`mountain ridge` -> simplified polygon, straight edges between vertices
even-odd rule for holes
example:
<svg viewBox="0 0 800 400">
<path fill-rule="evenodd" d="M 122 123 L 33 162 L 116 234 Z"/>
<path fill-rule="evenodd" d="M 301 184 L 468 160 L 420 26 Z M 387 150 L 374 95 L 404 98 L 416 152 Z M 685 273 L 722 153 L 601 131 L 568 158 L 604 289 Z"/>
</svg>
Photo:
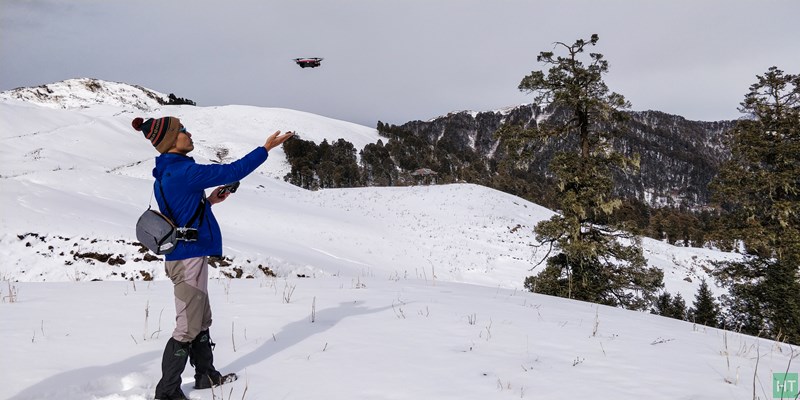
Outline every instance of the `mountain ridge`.
<svg viewBox="0 0 800 400">
<path fill-rule="evenodd" d="M 676 115 L 651 110 L 639 112 L 626 112 L 630 117 L 626 125 L 621 127 L 623 134 L 611 143 L 614 149 L 627 155 L 640 154 L 641 170 L 637 175 L 617 174 L 617 194 L 656 207 L 686 207 L 698 210 L 709 205 L 711 196 L 708 186 L 722 162 L 731 155 L 724 141 L 724 133 L 733 127 L 736 121 L 692 121 Z M 558 112 L 544 112 L 531 103 L 502 111 L 471 112 L 467 111 L 455 112 L 427 121 L 412 121 L 383 130 L 398 130 L 423 139 L 434 148 L 445 146 L 448 152 L 482 159 L 488 174 L 496 173 L 493 165 L 499 165 L 510 156 L 503 151 L 503 139 L 494 136 L 503 124 L 519 125 L 526 129 L 535 127 L 545 119 L 559 118 Z M 549 175 L 549 163 L 556 152 L 575 147 L 568 139 L 532 142 L 534 157 L 527 167 L 527 172 L 544 179 Z M 382 135 L 392 139 L 393 134 L 389 132 Z"/>
</svg>

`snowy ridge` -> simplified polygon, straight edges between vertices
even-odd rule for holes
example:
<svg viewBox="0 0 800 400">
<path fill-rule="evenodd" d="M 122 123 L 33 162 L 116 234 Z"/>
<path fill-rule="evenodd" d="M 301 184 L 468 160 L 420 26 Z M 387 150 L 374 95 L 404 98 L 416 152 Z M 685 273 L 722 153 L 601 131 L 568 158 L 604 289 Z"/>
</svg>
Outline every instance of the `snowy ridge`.
<svg viewBox="0 0 800 400">
<path fill-rule="evenodd" d="M 145 88 L 122 83 L 105 81 L 91 78 L 76 78 L 30 88 L 20 88 L 0 93 L 0 99 L 15 99 L 46 107 L 68 109 L 81 108 L 100 104 L 108 106 L 123 107 L 131 107 L 142 110 L 148 111 L 158 108 L 162 103 L 167 101 L 167 95 Z"/>
<path fill-rule="evenodd" d="M 193 370 L 188 366 L 183 375 L 183 390 L 193 399 L 459 399 L 735 399 L 770 398 L 772 373 L 785 371 L 800 351 L 796 347 L 653 315 L 529 293 L 521 288 L 524 277 L 544 254 L 531 246 L 533 225 L 553 212 L 511 195 L 476 185 L 454 185 L 305 191 L 281 181 L 287 165 L 279 147 L 228 201 L 214 206 L 223 231 L 226 258 L 211 268 L 210 294 L 214 316 L 215 365 L 224 372 L 237 372 L 241 379 L 214 392 L 192 390 Z M 194 134 L 197 162 L 231 161 L 260 145 L 273 130 L 297 130 L 305 140 L 332 141 L 342 137 L 360 147 L 379 138 L 374 129 L 291 110 L 237 106 L 215 107 L 160 106 L 149 112 L 126 106 L 87 105 L 76 108 L 44 107 L 9 99 L 0 101 L 0 178 L 3 188 L 0 198 L 0 310 L 1 398 L 59 400 L 150 400 L 160 375 L 160 355 L 174 325 L 172 285 L 164 275 L 163 264 L 134 245 L 133 225 L 152 197 L 153 148 L 129 123 L 136 116 L 177 115 Z M 713 260 L 733 258 L 736 254 L 677 247 L 646 239 L 642 243 L 649 263 L 664 269 L 667 289 L 691 302 L 699 280 L 707 276 Z"/>
<path fill-rule="evenodd" d="M 464 113 L 469 115 L 473 118 L 476 118 L 479 114 L 486 113 L 492 113 L 499 114 L 505 116 L 510 113 L 516 109 L 521 107 L 530 106 L 531 103 L 521 103 L 523 104 L 512 105 L 493 110 L 487 111 L 463 110 L 452 111 L 447 114 L 431 118 L 426 122 L 431 122 L 441 118 L 444 118 L 450 115 Z"/>
</svg>

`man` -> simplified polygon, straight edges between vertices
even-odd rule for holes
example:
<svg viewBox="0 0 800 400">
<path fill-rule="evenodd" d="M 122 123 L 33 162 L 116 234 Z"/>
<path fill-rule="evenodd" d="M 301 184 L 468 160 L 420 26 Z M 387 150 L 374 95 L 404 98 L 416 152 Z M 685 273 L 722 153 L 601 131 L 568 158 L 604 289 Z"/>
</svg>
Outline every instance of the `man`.
<svg viewBox="0 0 800 400">
<path fill-rule="evenodd" d="M 207 286 L 208 282 L 208 256 L 222 256 L 222 239 L 220 229 L 212 211 L 212 205 L 222 202 L 230 195 L 230 191 L 221 191 L 224 185 L 239 181 L 252 172 L 267 159 L 269 150 L 280 145 L 295 134 L 291 132 L 281 135 L 279 130 L 268 137 L 264 145 L 255 149 L 240 159 L 229 164 L 200 165 L 187 155 L 194 149 L 191 133 L 174 117 L 164 117 L 156 119 L 135 118 L 132 122 L 133 129 L 142 132 L 161 155 L 156 158 L 156 165 L 153 171 L 155 197 L 161 212 L 171 218 L 176 226 L 190 228 L 178 242 L 175 250 L 165 256 L 166 273 L 173 282 L 176 308 L 176 327 L 164 350 L 162 362 L 162 377 L 155 389 L 155 399 L 162 400 L 187 399 L 181 389 L 181 375 L 188 359 L 195 368 L 195 389 L 209 388 L 237 379 L 235 374 L 223 375 L 214 368 L 212 351 L 214 346 L 209 334 L 209 328 L 212 322 Z M 205 197 L 205 188 L 216 187 L 209 197 Z"/>
</svg>

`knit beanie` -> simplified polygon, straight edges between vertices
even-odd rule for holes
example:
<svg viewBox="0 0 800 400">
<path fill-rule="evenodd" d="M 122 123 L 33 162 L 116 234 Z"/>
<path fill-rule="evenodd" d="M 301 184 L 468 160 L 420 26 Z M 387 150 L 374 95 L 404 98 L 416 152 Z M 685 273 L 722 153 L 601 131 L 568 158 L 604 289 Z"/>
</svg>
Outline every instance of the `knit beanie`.
<svg viewBox="0 0 800 400">
<path fill-rule="evenodd" d="M 164 117 L 156 119 L 150 118 L 145 121 L 142 117 L 137 117 L 132 121 L 132 125 L 135 130 L 143 132 L 145 138 L 149 140 L 158 152 L 162 154 L 166 152 L 173 146 L 177 139 L 178 134 L 181 128 L 181 124 L 179 119 L 175 117 Z"/>
</svg>

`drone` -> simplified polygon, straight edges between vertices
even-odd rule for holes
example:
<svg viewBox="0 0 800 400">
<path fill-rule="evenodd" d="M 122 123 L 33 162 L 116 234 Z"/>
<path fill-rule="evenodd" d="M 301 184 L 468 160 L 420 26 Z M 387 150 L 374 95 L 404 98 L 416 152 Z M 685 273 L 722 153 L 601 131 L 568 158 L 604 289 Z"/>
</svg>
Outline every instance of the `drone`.
<svg viewBox="0 0 800 400">
<path fill-rule="evenodd" d="M 320 67 L 320 62 L 324 59 L 322 58 L 312 57 L 314 58 L 297 58 L 293 59 L 301 68 L 305 68 L 309 67 L 311 68 Z"/>
</svg>

